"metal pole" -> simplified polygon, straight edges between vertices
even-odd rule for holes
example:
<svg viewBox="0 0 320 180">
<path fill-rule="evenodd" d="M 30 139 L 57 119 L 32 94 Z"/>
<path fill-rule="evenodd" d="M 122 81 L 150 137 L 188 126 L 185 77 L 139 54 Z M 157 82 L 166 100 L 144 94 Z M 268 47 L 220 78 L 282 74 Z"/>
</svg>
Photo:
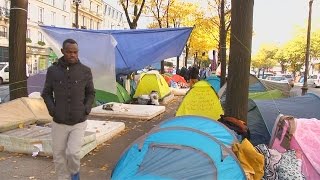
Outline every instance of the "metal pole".
<svg viewBox="0 0 320 180">
<path fill-rule="evenodd" d="M 75 23 L 77 30 L 79 28 L 78 21 L 78 12 L 79 6 L 79 2 L 76 2 L 76 6 L 75 19 Z"/>
<path fill-rule="evenodd" d="M 310 50 L 310 40 L 311 24 L 312 7 L 313 0 L 310 0 L 309 3 L 309 14 L 308 21 L 307 38 L 307 44 L 306 51 L 305 64 L 304 81 L 303 87 L 301 88 L 302 90 L 302 95 L 305 95 L 307 93 L 308 89 L 307 79 L 308 79 L 309 64 Z"/>
</svg>

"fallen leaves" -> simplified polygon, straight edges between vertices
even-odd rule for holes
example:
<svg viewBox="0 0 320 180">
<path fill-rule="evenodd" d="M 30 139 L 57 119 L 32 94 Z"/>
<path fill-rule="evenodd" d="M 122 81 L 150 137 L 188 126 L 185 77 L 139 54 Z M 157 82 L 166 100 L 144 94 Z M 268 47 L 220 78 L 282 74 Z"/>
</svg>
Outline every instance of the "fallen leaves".
<svg viewBox="0 0 320 180">
<path fill-rule="evenodd" d="M 110 167 L 106 164 L 104 165 L 100 168 L 101 171 L 105 171 Z"/>
</svg>

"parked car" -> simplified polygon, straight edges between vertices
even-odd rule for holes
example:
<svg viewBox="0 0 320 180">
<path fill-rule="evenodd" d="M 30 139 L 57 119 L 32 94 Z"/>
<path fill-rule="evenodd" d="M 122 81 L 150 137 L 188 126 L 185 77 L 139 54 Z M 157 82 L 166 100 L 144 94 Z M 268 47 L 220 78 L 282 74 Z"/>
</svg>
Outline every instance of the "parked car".
<svg viewBox="0 0 320 180">
<path fill-rule="evenodd" d="M 287 75 L 289 74 L 285 75 L 281 75 L 286 78 L 290 86 L 291 85 L 293 88 L 294 84 L 294 79 L 292 75 Z"/>
<path fill-rule="evenodd" d="M 320 87 L 320 84 L 319 80 L 320 82 L 318 75 L 310 75 L 307 80 L 307 85 L 313 87 Z M 301 76 L 299 80 L 299 84 L 300 82 L 303 86 L 304 80 L 304 76 Z"/>
<path fill-rule="evenodd" d="M 266 79 L 266 80 L 277 81 L 287 82 L 287 79 L 285 77 L 281 76 L 268 76 Z"/>
<path fill-rule="evenodd" d="M 307 84 L 312 86 L 313 87 L 320 87 L 320 83 L 319 80 L 320 82 L 318 75 L 310 75 L 308 79 L 307 80 Z"/>
<path fill-rule="evenodd" d="M 6 82 L 9 82 L 9 63 L 7 62 L 0 62 L 0 85 Z"/>
<path fill-rule="evenodd" d="M 260 72 L 259 76 L 258 77 L 258 78 L 263 79 L 268 79 L 266 78 L 270 76 L 274 76 L 274 74 L 273 73 L 265 72 L 264 74 Z"/>
</svg>

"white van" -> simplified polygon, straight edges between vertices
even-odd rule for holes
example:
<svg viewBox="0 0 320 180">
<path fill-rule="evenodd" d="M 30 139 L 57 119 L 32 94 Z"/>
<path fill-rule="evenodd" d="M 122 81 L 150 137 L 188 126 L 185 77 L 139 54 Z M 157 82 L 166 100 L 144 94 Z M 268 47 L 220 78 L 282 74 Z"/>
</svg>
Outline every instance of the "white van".
<svg viewBox="0 0 320 180">
<path fill-rule="evenodd" d="M 0 62 L 0 85 L 4 83 L 5 82 L 9 82 L 9 63 L 7 62 Z"/>
</svg>

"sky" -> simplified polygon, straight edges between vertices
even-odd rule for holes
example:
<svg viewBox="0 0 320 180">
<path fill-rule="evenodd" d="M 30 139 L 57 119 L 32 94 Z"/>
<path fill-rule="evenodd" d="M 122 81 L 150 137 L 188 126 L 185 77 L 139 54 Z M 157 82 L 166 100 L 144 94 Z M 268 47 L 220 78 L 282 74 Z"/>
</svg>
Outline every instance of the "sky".
<svg viewBox="0 0 320 180">
<path fill-rule="evenodd" d="M 253 27 L 254 35 L 252 41 L 252 52 L 255 53 L 259 48 L 262 44 L 271 43 L 282 44 L 289 40 L 293 38 L 296 27 L 298 26 L 307 28 L 308 12 L 309 4 L 309 0 L 255 0 L 254 4 L 254 8 Z M 314 0 L 313 4 L 312 15 L 312 29 L 320 28 L 320 0 Z M 198 3 L 200 7 L 206 8 L 207 0 L 183 0 L 186 2 Z M 150 21 L 150 18 L 142 18 L 138 28 L 145 28 L 148 21 Z"/>
</svg>

